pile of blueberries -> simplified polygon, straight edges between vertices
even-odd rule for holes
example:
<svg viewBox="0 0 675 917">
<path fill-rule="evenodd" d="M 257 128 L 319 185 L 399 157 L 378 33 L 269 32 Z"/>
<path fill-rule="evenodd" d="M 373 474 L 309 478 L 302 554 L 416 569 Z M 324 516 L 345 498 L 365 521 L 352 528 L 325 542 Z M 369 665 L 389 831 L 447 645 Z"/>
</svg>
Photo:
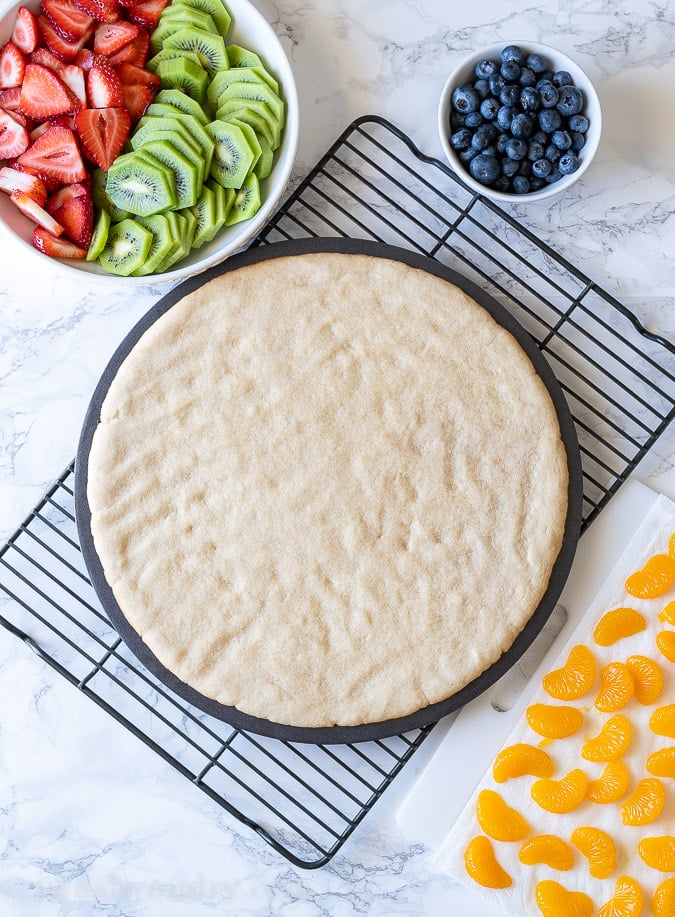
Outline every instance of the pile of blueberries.
<svg viewBox="0 0 675 917">
<path fill-rule="evenodd" d="M 585 144 L 589 122 L 583 111 L 585 102 L 582 91 L 575 86 L 568 71 L 553 72 L 541 54 L 527 54 L 517 45 L 509 45 L 500 52 L 500 60 L 484 59 L 474 67 L 474 81 L 453 89 L 451 103 L 449 143 L 475 180 L 495 190 L 508 193 L 525 194 L 536 191 L 566 175 L 574 173 L 579 167 L 579 152 Z"/>
</svg>

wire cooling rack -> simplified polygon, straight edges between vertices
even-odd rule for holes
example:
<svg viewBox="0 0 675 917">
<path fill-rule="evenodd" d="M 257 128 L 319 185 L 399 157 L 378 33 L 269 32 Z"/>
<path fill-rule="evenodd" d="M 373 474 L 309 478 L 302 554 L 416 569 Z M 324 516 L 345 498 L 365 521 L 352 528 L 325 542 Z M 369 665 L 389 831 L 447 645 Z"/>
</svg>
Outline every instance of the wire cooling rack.
<svg viewBox="0 0 675 917">
<path fill-rule="evenodd" d="M 398 128 L 378 117 L 364 117 L 349 125 L 253 244 L 310 237 L 343 236 L 381 241 L 418 251 L 453 267 L 502 302 L 524 325 L 548 358 L 569 401 L 581 445 L 584 474 L 584 528 L 596 516 L 662 432 L 675 414 L 675 346 L 647 332 L 627 309 L 498 208 L 466 189 L 443 164 L 422 154 Z M 0 623 L 77 688 L 221 806 L 290 861 L 306 869 L 324 865 L 335 855 L 423 742 L 431 727 L 389 739 L 342 746 L 301 745 L 249 735 L 199 712 L 168 691 L 134 659 L 110 625 L 87 578 L 77 538 L 73 505 L 73 468 L 71 464 L 0 552 Z"/>
</svg>

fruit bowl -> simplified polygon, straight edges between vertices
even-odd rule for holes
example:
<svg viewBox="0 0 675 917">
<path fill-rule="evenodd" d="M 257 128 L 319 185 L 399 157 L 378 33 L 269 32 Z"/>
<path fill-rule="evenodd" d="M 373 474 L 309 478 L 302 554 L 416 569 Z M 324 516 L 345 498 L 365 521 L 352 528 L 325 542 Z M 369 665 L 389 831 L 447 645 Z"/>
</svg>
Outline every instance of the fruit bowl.
<svg viewBox="0 0 675 917">
<path fill-rule="evenodd" d="M 42 264 L 54 264 L 70 272 L 89 273 L 127 286 L 172 282 L 197 274 L 218 263 L 242 248 L 259 233 L 279 205 L 287 186 L 295 160 L 299 135 L 297 90 L 289 62 L 280 42 L 269 23 L 247 0 L 223 0 L 232 20 L 226 43 L 254 51 L 264 63 L 264 67 L 278 84 L 278 95 L 283 101 L 285 122 L 271 172 L 259 181 L 261 205 L 254 215 L 231 225 L 223 226 L 213 238 L 164 271 L 142 276 L 123 276 L 107 273 L 98 262 L 54 257 L 50 258 L 36 250 L 32 243 L 35 226 L 12 202 L 8 194 L 0 193 L 0 221 L 3 231 L 42 260 Z M 37 15 L 40 9 L 40 0 L 27 0 L 0 8 L 0 48 L 10 39 L 19 7 L 26 6 Z"/>
<path fill-rule="evenodd" d="M 579 65 L 561 51 L 546 45 L 525 40 L 501 41 L 478 50 L 460 63 L 448 77 L 441 94 L 438 110 L 438 128 L 441 145 L 452 169 L 467 186 L 486 197 L 499 202 L 537 201 L 565 191 L 587 170 L 598 148 L 602 129 L 602 118 L 599 100 L 593 85 Z M 500 99 L 499 84 L 490 84 L 490 67 L 483 62 L 495 62 L 498 77 L 504 62 L 501 55 L 507 50 L 506 57 L 517 64 L 521 72 L 507 73 L 507 82 L 515 86 L 511 98 Z M 575 113 L 586 119 L 587 123 L 573 122 L 572 127 L 583 127 L 584 131 L 571 131 L 569 127 L 576 100 L 568 90 L 559 126 L 553 116 L 544 116 L 544 132 L 538 120 L 543 110 L 557 112 L 564 91 L 570 85 L 581 91 L 581 111 Z M 547 164 L 538 163 L 536 176 L 531 171 L 534 162 L 548 157 L 536 155 L 542 151 L 529 145 L 538 131 L 546 135 L 546 143 L 541 136 L 538 141 L 547 152 L 555 132 L 568 133 L 568 137 L 557 137 L 559 158 L 552 152 Z M 545 105 L 541 104 L 537 85 L 543 77 L 549 84 L 557 74 L 569 74 L 553 83 L 556 93 L 543 96 Z M 453 136 L 463 129 L 461 105 L 474 111 L 467 128 L 472 135 Z M 477 88 L 478 98 L 470 91 L 463 99 L 463 88 L 482 78 L 484 82 Z M 495 177 L 494 163 L 481 159 L 471 167 L 471 160 L 484 152 L 500 166 Z M 481 124 L 491 124 L 495 131 L 474 137 Z M 531 55 L 538 59 L 535 73 L 526 65 Z M 514 178 L 522 171 L 525 181 L 519 179 L 517 192 L 514 188 Z M 506 143 L 514 139 L 520 141 L 507 148 L 514 158 L 507 155 Z M 528 86 L 528 94 L 523 105 L 520 93 Z M 522 60 L 507 49 L 521 50 Z M 557 164 L 564 155 L 563 172 Z M 529 147 L 523 157 L 522 142 Z M 502 113 L 500 108 L 509 106 L 511 111 Z M 542 72 L 543 61 L 548 72 Z"/>
</svg>

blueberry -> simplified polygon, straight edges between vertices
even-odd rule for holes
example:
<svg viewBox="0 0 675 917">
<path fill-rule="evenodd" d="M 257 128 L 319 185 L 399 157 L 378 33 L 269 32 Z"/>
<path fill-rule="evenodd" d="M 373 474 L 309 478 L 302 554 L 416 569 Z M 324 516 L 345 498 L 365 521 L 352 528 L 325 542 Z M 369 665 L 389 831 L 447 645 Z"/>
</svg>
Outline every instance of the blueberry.
<svg viewBox="0 0 675 917">
<path fill-rule="evenodd" d="M 480 153 L 470 161 L 469 168 L 470 173 L 475 180 L 485 185 L 490 185 L 496 180 L 500 173 L 498 161 L 492 156 L 487 155 L 483 153 Z"/>
<path fill-rule="evenodd" d="M 517 113 L 515 108 L 504 105 L 499 110 L 497 116 L 497 123 L 500 128 L 505 131 L 510 130 L 512 122 Z"/>
<path fill-rule="evenodd" d="M 475 81 L 473 85 L 475 89 L 483 100 L 489 96 L 489 83 L 487 79 L 481 79 Z"/>
<path fill-rule="evenodd" d="M 532 174 L 537 178 L 544 178 L 550 174 L 552 170 L 552 165 L 550 161 L 544 158 L 536 159 L 532 164 Z"/>
<path fill-rule="evenodd" d="M 524 159 L 519 162 L 519 167 L 518 174 L 529 178 L 531 176 L 532 168 L 532 163 L 528 159 Z"/>
<path fill-rule="evenodd" d="M 566 85 L 561 88 L 559 100 L 556 107 L 561 114 L 568 117 L 578 114 L 582 110 L 584 102 L 582 92 L 576 86 Z"/>
<path fill-rule="evenodd" d="M 465 125 L 470 128 L 474 129 L 480 126 L 483 122 L 483 118 L 479 111 L 471 111 L 466 114 L 465 119 Z"/>
<path fill-rule="evenodd" d="M 465 125 L 465 116 L 454 110 L 451 110 L 449 122 L 451 130 L 455 131 Z"/>
<path fill-rule="evenodd" d="M 502 173 L 495 181 L 492 186 L 495 190 L 503 192 L 509 192 L 511 187 L 511 182 L 509 177 L 503 174 Z"/>
<path fill-rule="evenodd" d="M 489 83 L 490 93 L 494 96 L 498 98 L 506 82 L 500 73 L 498 71 L 489 77 Z"/>
<path fill-rule="evenodd" d="M 480 113 L 486 120 L 491 121 L 496 118 L 501 105 L 498 100 L 491 96 L 483 100 L 480 106 Z"/>
<path fill-rule="evenodd" d="M 520 64 L 523 60 L 523 53 L 520 47 L 515 45 L 510 45 L 503 48 L 500 55 L 502 62 L 512 61 Z"/>
<path fill-rule="evenodd" d="M 524 112 L 529 113 L 535 113 L 540 109 L 541 105 L 539 94 L 536 89 L 530 86 L 522 89 L 519 96 L 520 105 Z"/>
<path fill-rule="evenodd" d="M 540 101 L 542 108 L 553 108 L 559 102 L 559 91 L 550 81 L 542 80 L 537 84 L 536 88 L 539 94 Z"/>
<path fill-rule="evenodd" d="M 545 158 L 555 165 L 559 160 L 563 152 L 552 144 L 551 144 L 546 147 L 545 152 Z"/>
<path fill-rule="evenodd" d="M 571 76 L 569 72 L 561 70 L 554 73 L 552 77 L 552 81 L 555 86 L 560 87 L 572 85 L 573 81 Z"/>
<path fill-rule="evenodd" d="M 549 142 L 549 138 L 547 133 L 541 130 L 537 130 L 531 138 L 532 142 L 540 143 L 545 145 Z"/>
<path fill-rule="evenodd" d="M 527 194 L 530 190 L 530 182 L 528 178 L 522 175 L 518 175 L 513 178 L 512 185 L 514 192 L 518 194 Z"/>
<path fill-rule="evenodd" d="M 519 85 L 522 87 L 529 87 L 534 86 L 536 80 L 536 76 L 530 69 L 526 67 L 522 67 L 518 79 Z"/>
<path fill-rule="evenodd" d="M 473 86 L 467 84 L 456 88 L 453 92 L 451 101 L 454 109 L 464 114 L 478 110 L 481 101 L 480 96 Z"/>
<path fill-rule="evenodd" d="M 502 162 L 501 166 L 503 174 L 510 178 L 517 174 L 519 169 L 520 164 L 518 160 L 510 159 L 507 156 Z"/>
<path fill-rule="evenodd" d="M 496 130 L 492 125 L 484 124 L 477 128 L 471 140 L 471 146 L 478 151 L 484 151 L 496 138 Z"/>
<path fill-rule="evenodd" d="M 533 132 L 535 122 L 532 117 L 524 113 L 518 113 L 513 119 L 511 126 L 511 132 L 514 138 L 520 139 L 529 138 Z"/>
<path fill-rule="evenodd" d="M 576 155 L 573 151 L 566 151 L 560 158 L 557 165 L 558 170 L 561 175 L 568 175 L 574 173 L 579 167 L 579 161 Z"/>
<path fill-rule="evenodd" d="M 530 180 L 530 191 L 532 192 L 537 191 L 544 187 L 545 183 L 542 179 L 533 176 Z"/>
<path fill-rule="evenodd" d="M 539 125 L 544 132 L 551 134 L 560 128 L 562 121 L 561 116 L 558 110 L 554 108 L 545 108 L 538 113 Z"/>
<path fill-rule="evenodd" d="M 542 74 L 547 68 L 547 63 L 545 58 L 541 55 L 534 53 L 528 55 L 526 59 L 526 65 L 534 74 Z"/>
<path fill-rule="evenodd" d="M 494 60 L 486 59 L 476 64 L 475 69 L 475 75 L 480 80 L 488 80 L 490 76 L 497 72 L 498 66 Z"/>
<path fill-rule="evenodd" d="M 508 158 L 519 161 L 523 159 L 527 154 L 528 145 L 526 141 L 518 138 L 510 138 L 505 148 L 505 152 Z"/>
<path fill-rule="evenodd" d="M 502 63 L 500 70 L 501 75 L 504 79 L 504 80 L 512 82 L 517 81 L 520 75 L 521 69 L 518 63 L 514 60 L 507 60 Z"/>
<path fill-rule="evenodd" d="M 504 86 L 500 93 L 499 98 L 503 105 L 514 106 L 519 101 L 520 95 L 519 87 L 514 84 L 509 83 Z"/>
<path fill-rule="evenodd" d="M 472 131 L 464 127 L 461 128 L 450 136 L 449 141 L 452 148 L 458 151 L 467 149 L 471 145 L 472 137 Z"/>
<path fill-rule="evenodd" d="M 506 144 L 508 143 L 509 137 L 507 133 L 503 132 L 498 135 L 496 143 L 496 151 L 502 155 L 505 151 Z"/>
<path fill-rule="evenodd" d="M 471 146 L 465 150 L 463 150 L 458 153 L 458 157 L 463 163 L 468 165 L 472 160 L 474 158 L 480 154 Z"/>
<path fill-rule="evenodd" d="M 571 134 L 572 140 L 571 149 L 576 152 L 578 152 L 585 146 L 586 138 L 584 134 L 577 131 L 572 131 Z"/>
<path fill-rule="evenodd" d="M 531 140 L 528 146 L 527 158 L 532 161 L 535 161 L 544 157 L 545 153 L 545 145 L 540 141 Z"/>
<path fill-rule="evenodd" d="M 570 149 L 572 145 L 572 137 L 568 131 L 559 129 L 551 135 L 551 142 L 559 149 L 563 151 Z"/>
<path fill-rule="evenodd" d="M 584 133 L 588 130 L 589 122 L 585 116 L 579 113 L 572 115 L 569 119 L 569 129 L 574 132 Z"/>
</svg>

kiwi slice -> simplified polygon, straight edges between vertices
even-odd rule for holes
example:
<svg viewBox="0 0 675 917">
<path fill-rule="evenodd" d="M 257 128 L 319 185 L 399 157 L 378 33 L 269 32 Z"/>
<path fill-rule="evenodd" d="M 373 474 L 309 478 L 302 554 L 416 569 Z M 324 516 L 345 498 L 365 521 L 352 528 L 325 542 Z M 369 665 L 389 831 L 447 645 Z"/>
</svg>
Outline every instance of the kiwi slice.
<svg viewBox="0 0 675 917">
<path fill-rule="evenodd" d="M 204 100 L 209 80 L 208 74 L 200 63 L 196 63 L 184 56 L 162 60 L 156 67 L 156 74 L 160 77 L 162 88 L 169 88 L 180 89 L 201 104 Z M 174 35 L 167 40 L 171 41 Z"/>
<path fill-rule="evenodd" d="M 167 220 L 171 242 L 171 248 L 167 253 L 164 259 L 156 269 L 156 273 L 161 273 L 165 271 L 172 265 L 187 254 L 183 241 L 181 224 L 175 211 L 167 211 L 161 215 Z"/>
<path fill-rule="evenodd" d="M 257 176 L 253 172 L 249 173 L 241 187 L 237 191 L 229 213 L 224 224 L 229 226 L 250 218 L 259 210 L 261 203 L 259 184 Z"/>
<path fill-rule="evenodd" d="M 92 237 L 87 251 L 86 260 L 91 262 L 97 260 L 103 249 L 106 243 L 111 223 L 111 217 L 107 210 L 101 209 L 95 224 Z"/>
<path fill-rule="evenodd" d="M 216 113 L 216 119 L 226 121 L 235 118 L 251 125 L 258 136 L 266 139 L 273 150 L 279 147 L 281 131 L 269 111 L 265 112 L 265 103 L 249 101 L 245 103 L 238 100 L 231 100 L 220 106 Z M 257 111 L 257 105 L 264 110 Z"/>
<path fill-rule="evenodd" d="M 263 67 L 262 59 L 254 52 L 241 46 L 234 44 L 230 44 L 226 48 L 231 69 L 232 68 L 257 67 Z"/>
<path fill-rule="evenodd" d="M 198 249 L 206 242 L 211 241 L 220 227 L 217 221 L 217 209 L 215 196 L 212 190 L 204 185 L 201 190 L 199 198 L 192 209 L 193 212 L 197 218 L 197 225 L 192 244 L 192 248 Z"/>
<path fill-rule="evenodd" d="M 233 203 L 236 195 L 235 189 L 228 188 L 224 188 L 212 178 L 208 178 L 205 182 L 205 187 L 208 187 L 214 194 L 216 209 L 216 219 L 220 227 L 224 224 Z"/>
<path fill-rule="evenodd" d="M 266 84 L 272 91 L 278 94 L 278 83 L 265 71 L 261 67 L 253 68 L 239 68 L 219 71 L 213 78 L 207 92 L 207 97 L 215 111 L 220 105 L 220 95 L 234 82 L 254 82 Z"/>
<path fill-rule="evenodd" d="M 144 157 L 139 150 L 119 155 L 110 168 L 106 185 L 107 194 L 115 205 L 121 209 L 138 216 L 148 216 L 175 207 L 177 202 L 175 177 L 173 171 L 150 156 Z"/>
<path fill-rule="evenodd" d="M 205 70 L 212 74 L 222 69 L 228 69 L 229 65 L 224 41 L 222 36 L 198 28 L 188 27 L 173 33 L 166 38 L 163 46 L 167 48 L 177 48 L 187 51 L 192 51 L 198 55 Z"/>
<path fill-rule="evenodd" d="M 235 119 L 230 119 L 230 123 L 238 127 L 242 132 L 253 154 L 254 158 L 251 166 L 250 171 L 254 169 L 262 153 L 262 148 L 255 130 L 246 122 Z"/>
<path fill-rule="evenodd" d="M 140 152 L 140 156 L 150 155 L 173 171 L 176 185 L 177 208 L 191 207 L 195 204 L 199 196 L 201 185 L 199 168 L 188 158 L 182 155 L 174 145 L 169 140 L 156 140 L 145 144 Z"/>
<path fill-rule="evenodd" d="M 166 128 L 149 123 L 140 134 L 140 140 L 132 137 L 132 148 L 141 150 L 153 141 L 167 141 L 197 169 L 200 185 L 204 181 L 205 175 L 202 148 L 182 124 L 178 124 L 177 128 Z"/>
<path fill-rule="evenodd" d="M 145 115 L 139 122 L 132 142 L 136 143 L 149 141 L 155 129 L 164 130 L 174 130 L 185 131 L 198 144 L 204 163 L 204 175 L 208 174 L 213 154 L 214 143 L 206 128 L 190 115 L 176 113 L 170 117 L 164 116 L 160 118 Z M 152 125 L 152 129 L 148 131 L 148 125 Z"/>
<path fill-rule="evenodd" d="M 261 180 L 269 176 L 273 167 L 274 152 L 270 145 L 264 137 L 259 136 L 258 139 L 261 150 L 261 154 L 253 169 L 259 180 Z"/>
<path fill-rule="evenodd" d="M 130 216 L 130 212 L 121 210 L 112 202 L 106 191 L 107 173 L 97 167 L 92 173 L 92 198 L 96 208 L 99 210 L 106 210 L 110 215 L 112 222 L 118 222 Z"/>
<path fill-rule="evenodd" d="M 214 141 L 214 152 L 210 170 L 211 176 L 224 187 L 240 188 L 253 165 L 255 156 L 242 129 L 231 123 L 215 120 L 208 125 L 207 129 Z"/>
<path fill-rule="evenodd" d="M 186 114 L 189 114 L 196 118 L 201 124 L 205 125 L 208 123 L 208 119 L 201 106 L 192 98 L 178 89 L 162 89 L 156 95 L 154 101 L 155 103 L 171 105 Z"/>
<path fill-rule="evenodd" d="M 128 276 L 138 269 L 142 267 L 146 260 L 153 241 L 153 234 L 135 219 L 128 218 L 111 226 L 105 246 L 99 257 L 99 262 L 106 271 L 113 274 L 124 276 Z"/>
<path fill-rule="evenodd" d="M 148 217 L 138 218 L 138 222 L 153 235 L 152 242 L 144 263 L 133 271 L 133 276 L 146 276 L 155 272 L 174 248 L 174 243 L 169 222 L 165 214 L 156 214 Z"/>
<path fill-rule="evenodd" d="M 256 101 L 265 103 L 270 109 L 280 126 L 283 126 L 285 119 L 285 106 L 279 95 L 266 84 L 259 81 L 252 82 L 236 81 L 230 83 L 221 94 L 218 102 L 219 106 L 229 100 Z"/>
<path fill-rule="evenodd" d="M 172 6 L 174 9 L 178 7 L 190 7 L 204 12 L 209 14 L 213 20 L 217 28 L 218 33 L 224 37 L 227 35 L 231 22 L 231 17 L 229 12 L 221 0 L 174 0 Z"/>
<path fill-rule="evenodd" d="M 196 53 L 183 51 L 181 48 L 163 48 L 146 62 L 145 68 L 156 74 L 160 63 L 167 60 L 172 60 L 180 58 L 186 58 L 196 65 L 201 66 L 201 61 L 199 57 Z"/>
<path fill-rule="evenodd" d="M 197 28 L 214 34 L 218 34 L 215 24 L 211 16 L 199 10 L 186 7 L 176 9 L 172 4 L 165 9 L 150 37 L 150 51 L 154 54 L 159 52 L 170 35 L 186 28 Z"/>
</svg>

